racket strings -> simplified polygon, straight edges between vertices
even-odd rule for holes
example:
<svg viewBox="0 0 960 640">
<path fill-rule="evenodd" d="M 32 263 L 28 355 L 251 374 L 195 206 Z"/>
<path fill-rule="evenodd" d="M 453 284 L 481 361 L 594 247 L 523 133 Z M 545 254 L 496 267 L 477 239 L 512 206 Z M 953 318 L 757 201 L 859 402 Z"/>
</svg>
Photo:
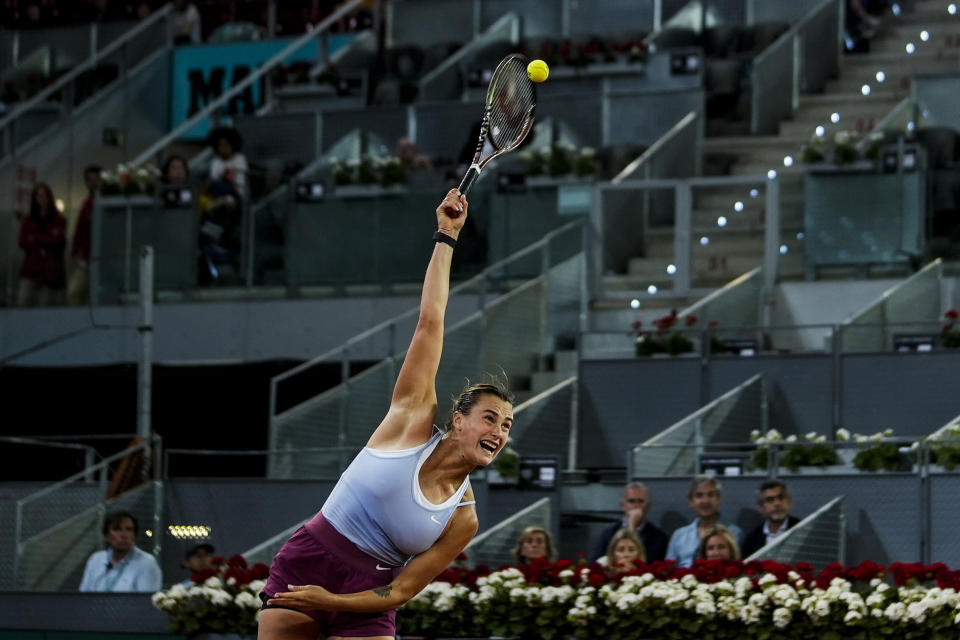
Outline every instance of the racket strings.
<svg viewBox="0 0 960 640">
<path fill-rule="evenodd" d="M 501 150 L 512 147 L 521 141 L 529 125 L 529 120 L 535 100 L 535 90 L 527 75 L 523 58 L 515 57 L 506 62 L 491 81 L 490 90 L 490 137 L 495 146 Z"/>
</svg>

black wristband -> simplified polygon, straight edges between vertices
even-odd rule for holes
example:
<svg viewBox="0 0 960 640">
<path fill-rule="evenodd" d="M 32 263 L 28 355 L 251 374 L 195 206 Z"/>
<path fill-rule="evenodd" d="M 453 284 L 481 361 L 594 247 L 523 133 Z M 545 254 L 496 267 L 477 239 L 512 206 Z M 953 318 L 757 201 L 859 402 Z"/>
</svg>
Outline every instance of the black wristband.
<svg viewBox="0 0 960 640">
<path fill-rule="evenodd" d="M 457 240 L 450 236 L 441 232 L 442 231 L 437 231 L 433 234 L 432 238 L 434 242 L 441 242 L 455 248 L 457 244 Z"/>
</svg>

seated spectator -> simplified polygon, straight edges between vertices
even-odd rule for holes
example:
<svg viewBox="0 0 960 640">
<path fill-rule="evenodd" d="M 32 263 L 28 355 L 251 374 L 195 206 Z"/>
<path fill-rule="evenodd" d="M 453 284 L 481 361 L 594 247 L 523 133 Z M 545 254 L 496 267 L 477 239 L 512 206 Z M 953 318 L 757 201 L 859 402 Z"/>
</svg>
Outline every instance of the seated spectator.
<svg viewBox="0 0 960 640">
<path fill-rule="evenodd" d="M 772 542 L 790 528 L 799 523 L 800 519 L 790 514 L 792 499 L 788 491 L 786 483 L 780 480 L 767 480 L 761 484 L 757 494 L 757 506 L 765 518 L 764 522 L 749 532 L 745 537 L 743 543 L 743 557 L 749 557 L 757 551 Z"/>
<path fill-rule="evenodd" d="M 879 14 L 882 13 L 884 3 L 867 0 L 847 0 L 845 16 L 845 27 L 848 50 L 860 52 L 869 50 L 869 41 L 876 35 L 876 31 L 880 24 Z"/>
<path fill-rule="evenodd" d="M 741 555 L 738 544 L 729 530 L 725 527 L 721 525 L 717 525 L 706 532 L 699 546 L 697 554 L 697 559 L 709 560 L 741 560 Z"/>
<path fill-rule="evenodd" d="M 635 567 L 635 559 L 646 563 L 647 559 L 643 543 L 632 529 L 621 529 L 614 534 L 609 543 L 606 555 L 596 561 L 607 568 L 608 573 L 613 574 L 629 571 Z"/>
<path fill-rule="evenodd" d="M 201 543 L 190 549 L 186 554 L 181 566 L 189 571 L 190 576 L 180 583 L 185 587 L 193 585 L 192 576 L 206 569 L 210 569 L 213 566 L 211 561 L 215 552 L 214 546 L 208 543 Z"/>
<path fill-rule="evenodd" d="M 173 9 L 170 15 L 170 26 L 173 40 L 175 44 L 197 44 L 201 42 L 201 17 L 195 5 L 185 0 L 174 0 Z"/>
<path fill-rule="evenodd" d="M 517 565 L 528 564 L 534 560 L 542 559 L 553 561 L 555 554 L 555 549 L 551 535 L 547 529 L 541 526 L 528 526 L 523 530 L 518 538 L 514 551 Z"/>
<path fill-rule="evenodd" d="M 408 172 L 412 170 L 431 168 L 431 164 L 428 158 L 419 154 L 413 141 L 409 138 L 404 137 L 398 140 L 395 151 L 395 153 L 400 162 L 401 167 L 404 171 Z"/>
<path fill-rule="evenodd" d="M 188 163 L 182 156 L 176 155 L 171 155 L 165 162 L 161 171 L 161 181 L 166 186 L 182 186 L 187 184 L 189 180 L 189 167 Z"/>
<path fill-rule="evenodd" d="M 96 165 L 88 165 L 84 170 L 84 180 L 88 193 L 81 206 L 76 225 L 71 245 L 72 270 L 67 292 L 68 304 L 86 304 L 88 288 L 88 272 L 91 249 L 91 238 L 92 218 L 95 196 L 99 190 L 102 182 L 102 168 Z"/>
<path fill-rule="evenodd" d="M 693 478 L 688 494 L 688 504 L 697 516 L 689 525 L 677 529 L 670 538 L 666 559 L 673 560 L 681 567 L 689 567 L 696 557 L 700 543 L 706 533 L 715 527 L 720 521 L 719 507 L 722 499 L 722 486 L 715 477 L 708 475 L 698 475 Z M 725 527 L 732 533 L 736 541 L 742 540 L 742 532 L 736 525 L 730 524 Z"/>
<path fill-rule="evenodd" d="M 37 183 L 32 191 L 29 215 L 22 219 L 18 243 L 25 255 L 19 274 L 18 306 L 55 304 L 60 302 L 66 285 L 65 259 L 64 254 L 66 242 L 66 220 L 57 210 L 52 190 L 44 183 Z"/>
<path fill-rule="evenodd" d="M 248 166 L 246 158 L 241 152 L 242 141 L 238 133 L 232 128 L 219 128 L 210 133 L 210 142 L 217 156 L 211 162 L 209 179 L 200 203 L 201 214 L 200 243 L 203 262 L 200 272 L 203 281 L 216 280 L 220 278 L 223 266 L 229 265 L 237 272 L 239 268 L 240 228 L 243 202 L 247 194 L 247 180 Z"/>
<path fill-rule="evenodd" d="M 138 529 L 137 519 L 127 511 L 117 511 L 107 514 L 102 528 L 106 549 L 92 553 L 87 562 L 79 590 L 85 592 L 155 592 L 161 588 L 161 571 L 154 556 L 140 549 L 135 546 Z"/>
<path fill-rule="evenodd" d="M 623 513 L 623 517 L 603 530 L 592 544 L 589 559 L 596 560 L 606 555 L 611 538 L 621 529 L 631 529 L 640 538 L 644 546 L 646 560 L 650 562 L 660 561 L 665 558 L 669 537 L 660 529 L 646 519 L 651 503 L 649 489 L 641 483 L 633 482 L 624 487 L 619 505 Z"/>
<path fill-rule="evenodd" d="M 191 188 L 188 162 L 182 157 L 178 155 L 171 155 L 165 162 L 161 170 L 160 181 L 161 185 L 160 195 L 164 205 L 169 208 L 187 207 L 193 203 L 193 193 Z"/>
</svg>

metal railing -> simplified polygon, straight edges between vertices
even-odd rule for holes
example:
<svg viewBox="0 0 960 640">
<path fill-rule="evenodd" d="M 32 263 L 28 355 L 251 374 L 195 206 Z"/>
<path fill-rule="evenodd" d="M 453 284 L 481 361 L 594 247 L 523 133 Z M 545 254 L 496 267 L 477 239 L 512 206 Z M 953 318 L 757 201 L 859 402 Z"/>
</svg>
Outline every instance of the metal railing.
<svg viewBox="0 0 960 640">
<path fill-rule="evenodd" d="M 648 180 L 656 178 L 675 178 L 697 176 L 701 174 L 703 129 L 702 120 L 696 111 L 691 111 L 684 116 L 665 134 L 639 156 L 620 171 L 611 181 L 614 185 L 629 180 Z"/>
<path fill-rule="evenodd" d="M 681 311 L 678 315 L 678 320 L 685 324 L 685 320 L 692 318 L 702 327 L 711 326 L 729 328 L 749 327 L 762 324 L 763 298 L 763 271 L 761 267 L 756 267 L 709 294 Z M 758 337 L 747 328 L 743 335 L 747 337 Z M 762 340 L 758 340 L 756 344 L 762 344 Z"/>
<path fill-rule="evenodd" d="M 0 120 L 0 137 L 5 138 L 5 143 L 0 149 L 5 155 L 16 156 L 18 148 L 23 141 L 17 141 L 16 123 L 31 111 L 62 93 L 63 117 L 68 117 L 72 111 L 74 98 L 74 84 L 82 74 L 96 69 L 98 65 L 115 54 L 120 54 L 118 79 L 124 79 L 131 67 L 136 61 L 128 59 L 128 47 L 137 39 L 162 21 L 164 25 L 163 37 L 166 45 L 160 51 L 168 49 L 172 46 L 169 31 L 165 24 L 172 10 L 172 4 L 168 4 L 132 28 L 119 38 L 97 51 L 95 44 L 88 58 L 27 101 L 15 105 L 7 115 Z M 148 48 L 142 52 L 145 59 L 158 53 L 157 48 Z"/>
<path fill-rule="evenodd" d="M 561 460 L 561 468 L 573 470 L 576 466 L 577 438 L 577 415 L 578 397 L 577 376 L 571 376 L 547 390 L 516 406 L 514 410 L 514 425 L 511 430 L 510 438 L 511 444 L 521 456 L 543 454 L 557 455 Z"/>
<path fill-rule="evenodd" d="M 456 396 L 465 381 L 478 375 L 505 374 L 522 377 L 531 372 L 534 362 L 552 351 L 555 337 L 577 333 L 583 324 L 585 298 L 582 219 L 547 234 L 543 239 L 487 268 L 478 275 L 450 289 L 450 306 L 461 297 L 478 310 L 446 329 L 444 352 L 437 377 L 437 396 L 442 404 Z M 360 446 L 387 411 L 395 376 L 404 355 L 407 337 L 413 333 L 419 311 L 419 305 L 348 340 L 343 344 L 270 380 L 270 450 L 297 450 L 321 439 L 341 447 Z M 318 395 L 280 410 L 277 396 L 281 383 L 329 364 L 340 365 L 340 384 Z M 278 456 L 271 456 L 268 477 L 304 477 L 322 470 L 286 466 Z M 351 371 L 351 361 L 370 360 L 376 363 L 354 376 Z"/>
<path fill-rule="evenodd" d="M 756 551 L 746 560 L 771 560 L 793 566 L 799 562 L 807 562 L 813 565 L 816 573 L 835 561 L 845 565 L 846 555 L 846 531 L 845 498 L 839 495 L 776 538 L 773 542 Z"/>
<path fill-rule="evenodd" d="M 893 335 L 890 328 L 897 327 L 906 332 L 926 331 L 929 324 L 940 321 L 942 310 L 942 261 L 938 258 L 919 271 L 883 293 L 879 299 L 849 317 L 841 324 L 842 352 L 869 351 L 888 351 L 892 344 Z"/>
<path fill-rule="evenodd" d="M 288 57 L 317 37 L 324 38 L 332 25 L 362 4 L 364 0 L 349 0 L 325 19 L 272 56 L 240 82 L 234 85 L 191 117 L 187 119 L 129 162 L 127 166 L 133 169 L 153 160 L 171 143 L 220 109 L 255 83 L 262 80 Z M 327 58 L 328 52 L 327 46 L 322 46 L 321 55 Z"/>
<path fill-rule="evenodd" d="M 513 551 L 520 533 L 528 526 L 536 525 L 551 529 L 551 499 L 545 497 L 522 509 L 513 515 L 501 521 L 473 539 L 464 550 L 473 566 L 484 564 L 493 569 L 506 565 L 516 565 L 516 560 Z"/>
<path fill-rule="evenodd" d="M 61 481 L 17 500 L 15 504 L 13 583 L 22 589 L 62 589 L 72 577 L 77 579 L 84 560 L 101 543 L 100 524 L 108 505 L 127 506 L 130 510 L 147 511 L 148 518 L 141 518 L 142 522 L 149 523 L 152 531 L 159 532 L 162 510 L 162 484 L 159 480 L 158 467 L 152 464 L 152 455 L 160 452 L 160 439 L 155 435 L 152 440 L 133 445 Z M 110 465 L 124 461 L 137 461 L 138 455 L 140 466 L 133 470 L 138 472 L 145 483 L 112 497 L 108 495 Z M 151 537 L 154 556 L 160 553 L 161 535 Z M 98 478 L 95 487 L 87 484 L 92 473 Z M 142 505 L 143 499 L 153 504 L 147 510 Z M 77 550 L 89 550 L 85 555 Z"/>
<path fill-rule="evenodd" d="M 718 233 L 736 238 L 734 233 L 748 236 L 737 249 L 740 254 L 755 245 L 757 258 L 762 258 L 764 291 L 772 291 L 777 279 L 781 258 L 779 181 L 775 171 L 766 176 L 737 176 L 627 181 L 597 185 L 591 213 L 592 240 L 590 272 L 591 289 L 599 296 L 610 295 L 602 276 L 611 272 L 623 274 L 631 260 L 640 257 L 652 259 L 656 252 L 659 272 L 670 263 L 669 288 L 652 287 L 647 295 L 670 294 L 679 297 L 689 296 L 705 276 L 703 260 L 696 251 L 709 249 L 710 238 L 706 235 L 694 243 L 695 191 L 706 196 L 719 189 L 763 187 L 763 216 L 758 226 L 746 218 L 741 228 L 732 227 L 734 222 L 740 224 L 736 213 L 731 214 L 729 229 Z M 653 190 L 670 190 L 674 205 L 668 219 L 661 221 L 663 231 L 654 238 L 645 237 L 653 225 L 647 219 L 648 213 L 636 205 L 636 194 Z M 661 255 L 662 248 L 672 243 L 673 254 Z M 740 273 L 756 266 L 752 264 Z"/>
<path fill-rule="evenodd" d="M 838 72 L 842 48 L 841 18 L 844 4 L 838 0 L 825 0 L 797 22 L 753 60 L 751 74 L 751 133 L 756 134 L 776 133 L 781 120 L 791 115 L 798 105 L 801 91 L 818 91 L 827 79 Z"/>
<path fill-rule="evenodd" d="M 518 42 L 520 30 L 520 21 L 516 13 L 511 12 L 505 14 L 481 34 L 477 35 L 472 41 L 458 50 L 421 78 L 419 82 L 419 94 L 422 99 L 432 99 L 437 100 L 454 98 L 456 90 L 460 85 L 459 65 L 468 59 L 480 49 L 497 40 L 508 40 L 514 44 Z"/>
<path fill-rule="evenodd" d="M 701 472 L 701 455 L 707 451 L 710 444 L 721 442 L 747 441 L 752 430 L 767 431 L 767 411 L 764 381 L 761 373 L 752 377 L 648 440 L 636 446 L 628 453 L 627 460 L 628 478 L 661 476 L 666 475 L 691 475 Z"/>
</svg>

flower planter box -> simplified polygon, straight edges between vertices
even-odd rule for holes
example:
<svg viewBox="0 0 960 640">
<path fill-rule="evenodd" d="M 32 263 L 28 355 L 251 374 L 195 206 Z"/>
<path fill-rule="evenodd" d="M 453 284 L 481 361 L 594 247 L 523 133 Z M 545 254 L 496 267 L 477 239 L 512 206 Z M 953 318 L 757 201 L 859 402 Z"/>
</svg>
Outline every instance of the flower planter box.
<svg viewBox="0 0 960 640">
<path fill-rule="evenodd" d="M 407 193 L 407 187 L 400 185 L 395 185 L 388 187 L 384 187 L 374 184 L 369 185 L 342 185 L 334 187 L 334 195 L 342 198 L 376 197 L 388 195 L 402 195 Z"/>
</svg>

